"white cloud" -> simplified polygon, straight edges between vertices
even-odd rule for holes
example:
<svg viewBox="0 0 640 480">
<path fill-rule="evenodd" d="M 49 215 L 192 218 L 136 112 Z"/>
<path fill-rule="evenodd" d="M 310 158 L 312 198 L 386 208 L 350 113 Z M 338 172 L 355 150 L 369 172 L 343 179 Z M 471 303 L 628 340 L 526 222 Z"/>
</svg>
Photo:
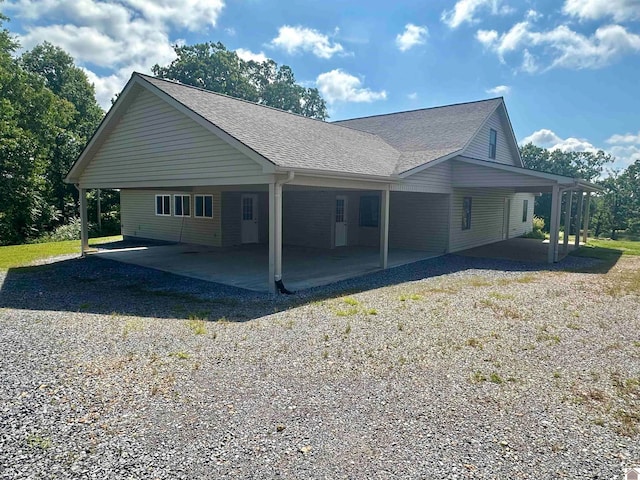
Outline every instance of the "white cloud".
<svg viewBox="0 0 640 480">
<path fill-rule="evenodd" d="M 566 0 L 562 10 L 565 14 L 576 17 L 582 20 L 596 20 L 607 17 L 611 17 L 615 21 L 620 22 L 628 20 L 635 20 L 640 19 L 640 0 Z"/>
<path fill-rule="evenodd" d="M 223 0 L 215 0 L 204 2 L 197 0 L 158 0 L 153 2 L 144 0 L 15 0 L 5 5 L 14 17 L 21 20 L 25 33 L 19 36 L 19 40 L 24 49 L 29 49 L 44 41 L 48 41 L 62 48 L 73 56 L 77 64 L 84 69 L 90 80 L 95 85 L 97 99 L 104 108 L 109 108 L 111 98 L 120 91 L 134 70 L 149 74 L 151 66 L 157 63 L 162 65 L 170 62 L 176 57 L 172 45 L 184 43 L 181 39 L 170 38 L 170 27 L 182 28 L 197 31 L 216 25 L 218 17 L 224 6 Z M 46 26 L 39 20 L 44 18 L 50 19 Z"/>
<path fill-rule="evenodd" d="M 501 5 L 501 0 L 458 0 L 452 10 L 442 12 L 441 16 L 441 20 L 451 28 L 457 28 L 463 23 L 473 23 L 477 21 L 475 16 L 478 10 L 485 9 L 489 9 L 493 15 L 499 14 L 504 15 L 513 13 L 514 9 L 506 5 Z"/>
<path fill-rule="evenodd" d="M 506 95 L 510 93 L 511 89 L 511 87 L 504 85 L 499 85 L 497 86 L 486 90 L 487 93 L 500 96 Z"/>
<path fill-rule="evenodd" d="M 317 88 L 328 103 L 345 102 L 369 102 L 386 99 L 386 90 L 376 92 L 362 86 L 362 81 L 357 77 L 349 74 L 340 69 L 336 69 L 320 74 L 316 80 Z"/>
<path fill-rule="evenodd" d="M 615 134 L 605 141 L 610 144 L 627 143 L 627 144 L 634 143 L 640 145 L 640 130 L 637 135 L 632 133 L 620 134 Z"/>
<path fill-rule="evenodd" d="M 529 9 L 526 13 L 525 17 L 530 20 L 534 21 L 540 19 L 543 15 L 535 10 L 531 9 Z"/>
<path fill-rule="evenodd" d="M 242 60 L 249 61 L 255 61 L 261 63 L 268 59 L 263 52 L 255 53 L 249 50 L 241 48 L 236 49 L 236 53 Z"/>
<path fill-rule="evenodd" d="M 407 95 L 407 98 L 410 100 L 417 100 L 418 96 L 417 92 L 412 92 Z"/>
<path fill-rule="evenodd" d="M 271 45 L 282 49 L 291 54 L 303 51 L 312 53 L 318 57 L 329 59 L 335 54 L 342 53 L 344 50 L 341 44 L 334 42 L 332 43 L 329 36 L 321 33 L 316 30 L 298 26 L 293 27 L 286 25 L 279 28 L 278 36 L 271 41 Z"/>
<path fill-rule="evenodd" d="M 624 146 L 616 145 L 609 148 L 608 151 L 614 156 L 616 160 L 613 164 L 612 168 L 617 169 L 623 169 L 627 167 L 633 163 L 637 160 L 640 160 L 640 145 L 626 145 Z"/>
<path fill-rule="evenodd" d="M 563 139 L 554 132 L 548 129 L 541 129 L 522 139 L 520 143 L 524 145 L 531 143 L 540 147 L 546 148 L 550 150 L 559 150 L 563 152 L 577 152 L 586 151 L 595 152 L 599 151 L 596 147 L 585 139 L 570 137 Z"/>
<path fill-rule="evenodd" d="M 500 35 L 494 30 L 479 30 L 476 34 L 476 39 L 489 49 L 497 54 L 501 62 L 505 62 L 505 55 L 522 50 L 524 59 L 521 69 L 530 72 L 537 71 L 539 63 L 547 63 L 546 69 L 560 67 L 574 69 L 590 68 L 594 69 L 604 67 L 623 55 L 640 52 L 640 35 L 630 32 L 621 25 L 609 25 L 598 28 L 593 35 L 589 37 L 571 30 L 567 25 L 561 25 L 551 30 L 539 32 L 531 30 L 531 25 L 527 20 L 516 24 L 508 31 Z"/>
<path fill-rule="evenodd" d="M 414 46 L 426 43 L 426 40 L 428 36 L 428 30 L 426 26 L 417 26 L 410 23 L 405 26 L 404 31 L 396 36 L 396 46 L 403 52 L 408 50 Z"/>
</svg>

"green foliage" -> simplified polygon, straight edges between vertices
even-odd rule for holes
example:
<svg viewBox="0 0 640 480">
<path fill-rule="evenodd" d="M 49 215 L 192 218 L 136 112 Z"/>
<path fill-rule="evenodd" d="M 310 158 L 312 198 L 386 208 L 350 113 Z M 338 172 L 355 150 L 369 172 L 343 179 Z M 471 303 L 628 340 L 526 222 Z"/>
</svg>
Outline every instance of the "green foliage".
<svg viewBox="0 0 640 480">
<path fill-rule="evenodd" d="M 613 161 L 613 157 L 601 150 L 597 152 L 563 152 L 559 150 L 550 150 L 538 147 L 530 143 L 520 148 L 521 156 L 526 167 L 536 170 L 591 181 L 595 181 L 602 173 L 605 166 Z M 551 194 L 546 193 L 536 197 L 534 211 L 535 215 L 543 219 L 546 226 L 550 225 Z M 574 212 L 577 207 L 576 202 L 573 202 L 572 208 Z M 566 231 L 571 231 L 571 224 Z M 574 214 L 571 219 L 576 219 Z M 594 211 L 592 207 L 590 214 Z M 575 224 L 572 229 L 575 230 Z M 544 230 L 548 232 L 548 228 Z"/>
<path fill-rule="evenodd" d="M 82 70 L 74 66 L 71 57 L 60 49 L 48 43 L 38 46 L 18 59 L 12 57 L 18 45 L 7 29 L 0 29 L 0 245 L 23 243 L 53 229 L 76 215 L 77 193 L 73 187 L 63 183 L 63 179 L 74 160 L 102 117 L 102 111 L 95 101 L 94 91 Z M 0 14 L 0 28 L 6 18 Z"/>
<path fill-rule="evenodd" d="M 544 228 L 545 224 L 544 218 L 534 215 L 533 220 L 533 230 L 522 236 L 525 238 L 541 239 L 545 239 L 546 237 L 544 232 Z"/>
<path fill-rule="evenodd" d="M 228 50 L 222 43 L 205 42 L 197 44 L 174 47 L 177 58 L 167 66 L 156 65 L 152 67 L 153 74 L 161 78 L 175 80 L 185 84 L 201 88 L 313 118 L 324 120 L 328 117 L 325 102 L 316 88 L 306 88 L 298 84 L 290 67 L 283 65 L 279 67 L 272 59 L 261 62 L 243 60 L 233 51 Z"/>
</svg>

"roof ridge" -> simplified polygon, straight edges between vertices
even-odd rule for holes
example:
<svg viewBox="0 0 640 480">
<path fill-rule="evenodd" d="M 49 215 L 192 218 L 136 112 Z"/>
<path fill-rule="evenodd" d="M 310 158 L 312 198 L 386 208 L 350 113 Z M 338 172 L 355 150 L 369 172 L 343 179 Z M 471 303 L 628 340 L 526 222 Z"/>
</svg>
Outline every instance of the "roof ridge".
<svg viewBox="0 0 640 480">
<path fill-rule="evenodd" d="M 356 129 L 345 125 L 337 125 L 336 122 L 330 122 L 279 109 L 268 105 L 261 104 L 215 91 L 182 83 L 177 81 L 160 78 L 134 71 L 133 74 L 138 76 L 160 81 L 179 86 L 197 90 L 205 93 L 214 95 L 245 103 L 254 106 L 265 108 L 280 113 L 291 115 L 305 120 L 309 120 L 321 123 L 321 124 L 348 129 L 367 136 L 371 136 L 376 138 L 397 151 L 398 150 L 380 136 L 374 133 Z"/>
<path fill-rule="evenodd" d="M 441 105 L 421 108 L 396 112 L 392 112 L 381 114 L 370 115 L 339 120 L 326 123 L 337 124 L 342 122 L 346 122 L 354 120 L 359 120 L 378 117 L 390 116 L 394 115 L 433 110 L 442 108 L 446 108 L 477 103 L 489 102 L 491 101 L 500 100 L 504 101 L 504 97 L 502 96 L 485 99 L 463 102 L 445 105 Z"/>
</svg>

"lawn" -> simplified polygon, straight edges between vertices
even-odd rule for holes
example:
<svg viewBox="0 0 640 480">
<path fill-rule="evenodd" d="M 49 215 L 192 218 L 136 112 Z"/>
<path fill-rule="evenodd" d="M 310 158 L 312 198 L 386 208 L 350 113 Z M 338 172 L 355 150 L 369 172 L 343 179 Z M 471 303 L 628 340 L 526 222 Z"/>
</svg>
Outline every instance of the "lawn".
<svg viewBox="0 0 640 480">
<path fill-rule="evenodd" d="M 624 240 L 596 239 L 589 239 L 586 245 L 585 245 L 571 254 L 574 255 L 584 257 L 597 258 L 605 260 L 614 260 L 618 258 L 622 255 L 640 255 L 640 242 L 636 241 Z"/>
<path fill-rule="evenodd" d="M 0 270 L 29 265 L 36 261 L 49 257 L 68 254 L 79 253 L 80 249 L 80 244 L 79 240 L 71 240 L 67 241 L 19 245 L 0 247 Z M 113 242 L 122 240 L 122 236 L 109 236 L 90 239 L 88 244 L 95 245 Z"/>
</svg>

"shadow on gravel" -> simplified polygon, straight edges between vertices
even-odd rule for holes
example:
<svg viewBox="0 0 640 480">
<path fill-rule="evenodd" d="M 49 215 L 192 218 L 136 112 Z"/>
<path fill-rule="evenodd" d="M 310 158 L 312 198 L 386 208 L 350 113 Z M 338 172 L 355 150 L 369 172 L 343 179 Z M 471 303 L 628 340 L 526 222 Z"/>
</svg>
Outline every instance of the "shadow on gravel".
<svg viewBox="0 0 640 480">
<path fill-rule="evenodd" d="M 78 312 L 166 318 L 205 318 L 213 321 L 223 318 L 228 321 L 246 321 L 316 301 L 407 282 L 460 272 L 482 275 L 482 270 L 513 272 L 542 272 L 552 270 L 592 273 L 605 273 L 614 263 L 611 257 L 606 259 L 583 258 L 573 255 L 552 266 L 492 259 L 467 257 L 450 254 L 448 255 L 358 277 L 302 291 L 292 296 L 274 296 L 173 274 L 93 256 L 78 258 L 37 266 L 10 269 L 3 278 L 0 272 L 0 308 Z"/>
</svg>

